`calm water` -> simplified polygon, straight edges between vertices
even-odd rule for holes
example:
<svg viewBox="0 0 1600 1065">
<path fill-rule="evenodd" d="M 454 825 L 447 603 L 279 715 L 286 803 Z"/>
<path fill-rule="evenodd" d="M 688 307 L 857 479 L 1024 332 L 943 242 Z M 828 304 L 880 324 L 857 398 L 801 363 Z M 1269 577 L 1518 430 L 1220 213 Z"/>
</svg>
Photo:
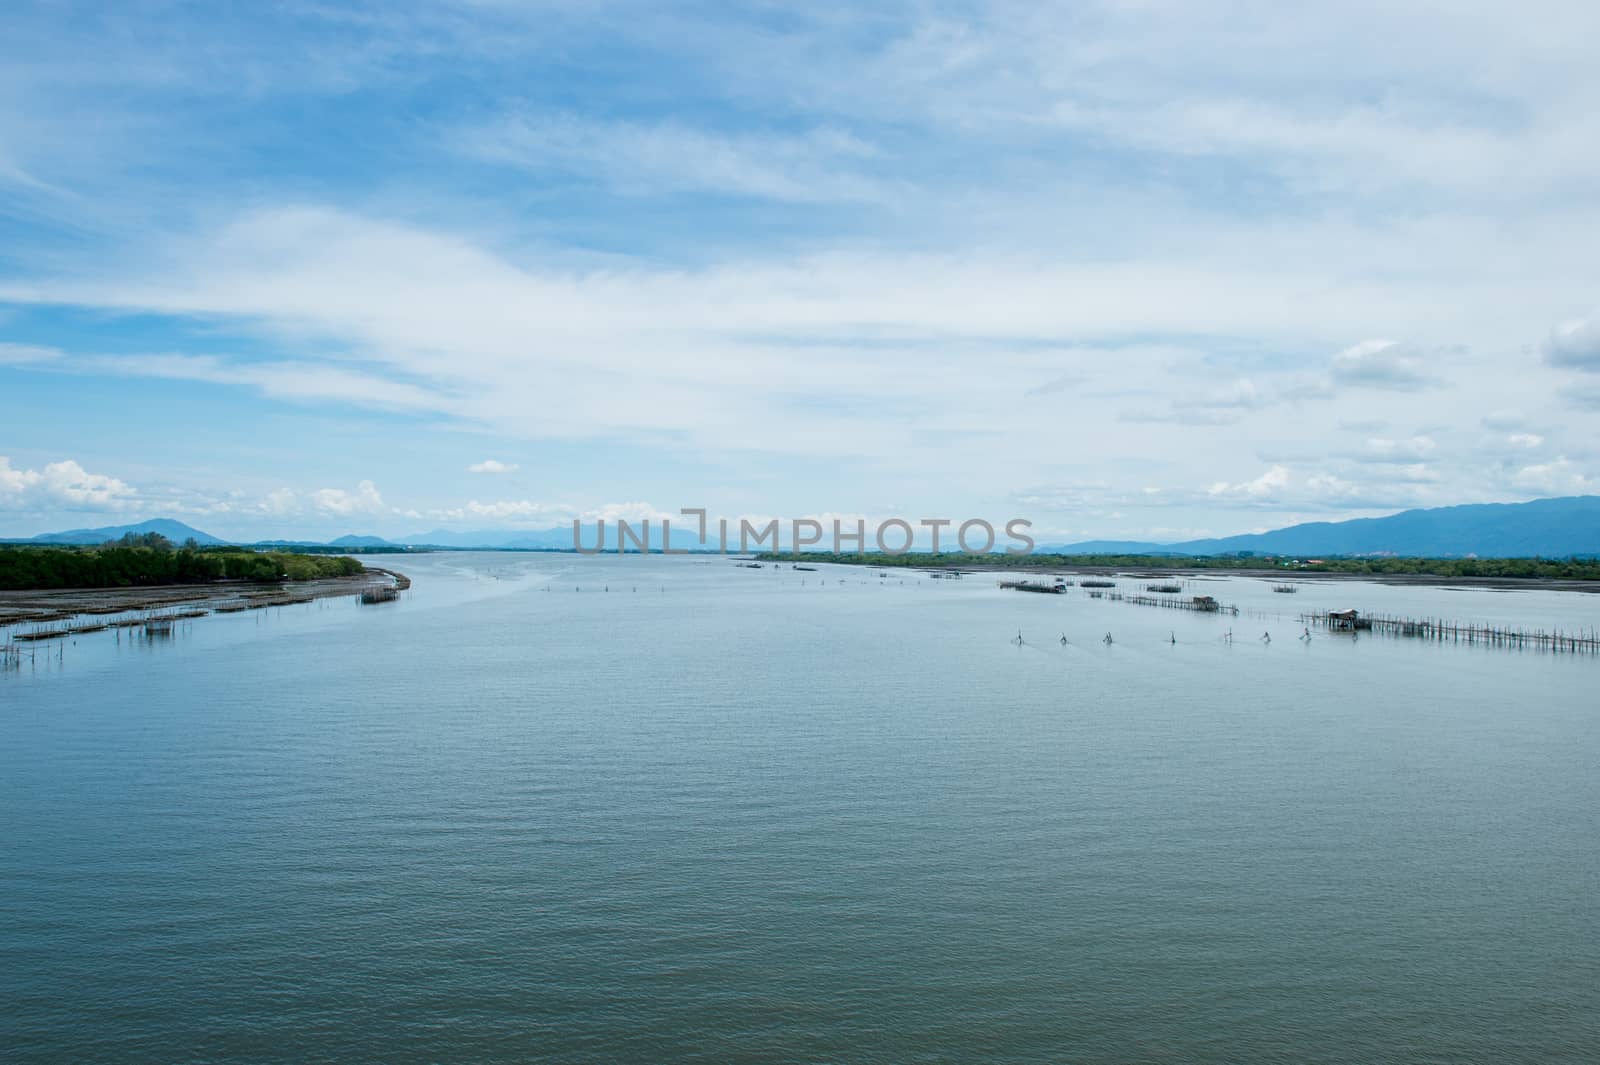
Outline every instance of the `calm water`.
<svg viewBox="0 0 1600 1065">
<path fill-rule="evenodd" d="M 1600 1043 L 1600 659 L 1366 639 L 1296 640 L 1295 611 L 1337 605 L 1574 628 L 1600 625 L 1600 596 L 1341 586 L 1276 597 L 1259 581 L 1208 582 L 1194 589 L 1284 618 L 1220 618 L 1099 601 L 1000 592 L 983 577 L 958 583 L 839 570 L 810 575 L 680 560 L 439 554 L 403 560 L 418 584 L 404 603 L 363 609 L 345 601 L 201 620 L 162 644 L 86 635 L 54 661 L 0 677 L 0 1051 L 5 1062 L 434 1061 L 1597 1062 Z"/>
</svg>

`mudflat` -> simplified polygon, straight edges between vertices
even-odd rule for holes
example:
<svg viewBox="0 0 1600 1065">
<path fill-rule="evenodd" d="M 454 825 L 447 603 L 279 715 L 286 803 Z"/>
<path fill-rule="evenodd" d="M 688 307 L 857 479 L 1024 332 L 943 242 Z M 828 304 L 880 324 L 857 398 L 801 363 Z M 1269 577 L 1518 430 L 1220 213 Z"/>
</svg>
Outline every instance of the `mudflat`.
<svg viewBox="0 0 1600 1065">
<path fill-rule="evenodd" d="M 388 571 L 370 569 L 360 575 L 293 582 L 222 582 L 194 585 L 160 585 L 120 588 L 16 590 L 0 590 L 0 625 L 52 622 L 83 615 L 107 615 L 146 610 L 158 610 L 185 604 L 203 605 L 214 608 L 236 604 L 245 607 L 279 605 L 311 599 L 354 595 L 369 587 L 392 584 L 395 579 Z"/>
</svg>

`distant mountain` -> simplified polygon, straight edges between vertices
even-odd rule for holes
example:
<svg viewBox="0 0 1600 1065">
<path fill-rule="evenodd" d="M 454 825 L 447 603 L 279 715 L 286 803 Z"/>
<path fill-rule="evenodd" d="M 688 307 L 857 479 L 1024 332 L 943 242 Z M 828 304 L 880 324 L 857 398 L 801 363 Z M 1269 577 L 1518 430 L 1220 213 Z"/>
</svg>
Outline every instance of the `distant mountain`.
<svg viewBox="0 0 1600 1065">
<path fill-rule="evenodd" d="M 327 542 L 326 546 L 337 547 L 387 547 L 396 546 L 392 542 L 373 535 L 345 535 Z"/>
<path fill-rule="evenodd" d="M 1217 554 L 1246 550 L 1277 554 L 1334 554 L 1347 555 L 1387 553 L 1408 556 L 1459 556 L 1471 554 L 1487 557 L 1563 556 L 1577 554 L 1600 554 L 1600 495 L 1537 500 L 1520 504 L 1481 504 L 1412 510 L 1381 518 L 1303 524 L 1266 533 L 1192 542 L 1174 546 L 1192 553 Z"/>
<path fill-rule="evenodd" d="M 72 530 L 37 535 L 23 542 L 92 545 L 120 539 L 127 533 L 138 535 L 157 533 L 176 544 L 181 544 L 192 538 L 198 543 L 205 546 L 224 544 L 228 542 L 173 519 L 153 519 L 136 524 Z"/>
<path fill-rule="evenodd" d="M 1098 540 L 1066 544 L 1046 544 L 1037 546 L 1034 551 L 1041 553 L 1087 554 L 1175 554 L 1184 553 L 1170 546 L 1148 542 Z"/>
<path fill-rule="evenodd" d="M 1457 557 L 1473 554 L 1484 557 L 1600 555 L 1600 495 L 1537 500 L 1518 504 L 1474 504 L 1406 511 L 1385 517 L 1300 524 L 1269 532 L 1167 544 L 1123 543 L 1107 548 L 1105 540 L 1047 548 L 1068 553 L 1105 553 L 1215 555 L 1242 552 L 1303 557 L 1325 555 L 1392 555 L 1416 557 Z"/>
<path fill-rule="evenodd" d="M 1600 556 L 1600 495 L 1537 500 L 1518 504 L 1474 504 L 1406 511 L 1386 517 L 1300 524 L 1264 533 L 1170 543 L 1103 540 L 1064 544 L 1040 544 L 1036 551 L 1086 554 L 1215 555 L 1243 552 L 1296 557 L 1351 555 L 1526 557 Z M 387 539 L 373 535 L 345 535 L 331 541 L 279 540 L 256 542 L 257 547 L 391 548 L 403 545 L 484 549 L 573 550 L 571 526 L 540 530 L 434 531 Z M 15 542 L 95 545 L 129 534 L 157 533 L 178 544 L 192 538 L 204 546 L 229 543 L 174 519 L 155 519 L 135 524 L 47 533 Z M 691 528 L 673 528 L 673 549 L 704 550 Z M 581 542 L 586 549 L 600 542 L 597 526 L 587 525 L 581 529 Z M 616 551 L 617 524 L 606 522 L 604 551 Z M 649 549 L 661 551 L 661 525 L 651 522 Z"/>
</svg>

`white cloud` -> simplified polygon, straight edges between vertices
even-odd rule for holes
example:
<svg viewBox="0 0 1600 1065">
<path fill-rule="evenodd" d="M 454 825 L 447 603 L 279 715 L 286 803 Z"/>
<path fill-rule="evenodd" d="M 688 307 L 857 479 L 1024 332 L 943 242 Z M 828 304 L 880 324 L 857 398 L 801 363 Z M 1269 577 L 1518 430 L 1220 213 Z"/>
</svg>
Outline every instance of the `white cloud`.
<svg viewBox="0 0 1600 1065">
<path fill-rule="evenodd" d="M 49 464 L 44 467 L 42 485 L 47 493 L 73 504 L 101 506 L 132 500 L 136 494 L 132 488 L 121 480 L 107 475 L 90 473 L 75 461 L 67 460 Z"/>
<path fill-rule="evenodd" d="M 0 366 L 9 365 L 20 365 L 53 361 L 61 358 L 61 352 L 55 348 L 31 345 L 0 342 Z"/>
<path fill-rule="evenodd" d="M 487 455 L 526 438 L 659 448 L 710 484 L 747 484 L 791 456 L 847 460 L 803 507 L 873 507 L 876 481 L 969 500 L 1031 484 L 1160 484 L 1164 507 L 1214 500 L 1383 500 L 1437 477 L 1442 497 L 1485 491 L 1479 448 L 1503 462 L 1516 434 L 1577 441 L 1600 397 L 1547 368 L 1590 368 L 1592 318 L 1528 343 L 1593 298 L 1593 234 L 1600 226 L 1600 82 L 1592 54 L 1599 8 L 1575 3 L 1426 12 L 1400 5 L 1246 6 L 1236 19 L 1184 5 L 1091 1 L 1073 8 L 1006 4 L 792 12 L 781 35 L 750 21 L 626 6 L 479 5 L 470 21 L 432 7 L 376 19 L 299 5 L 266 36 L 223 18 L 190 35 L 162 32 L 164 10 L 131 48 L 107 21 L 27 17 L 7 100 L 43 101 L 35 119 L 0 101 L 5 162 L 106 195 L 70 245 L 14 252 L 0 298 L 178 318 L 171 335 L 274 352 L 270 364 L 231 354 L 60 355 L 15 344 L 0 360 L 22 368 L 204 381 L 298 402 L 329 400 L 459 419 L 508 439 L 482 444 Z M 575 56 L 597 37 L 616 42 L 638 63 L 580 97 L 534 93 L 510 117 L 459 133 L 411 123 L 375 124 L 373 157 L 392 162 L 369 216 L 284 201 L 320 183 L 269 178 L 251 195 L 265 209 L 221 221 L 203 205 L 190 218 L 149 204 L 219 203 L 184 167 L 184 146 L 205 142 L 220 167 L 248 173 L 262 142 L 199 125 L 167 92 L 206 85 L 271 107 L 285 89 L 300 100 L 360 89 L 378 113 L 445 70 L 473 69 L 487 87 L 532 56 Z M 617 461 L 600 498 L 636 499 L 659 490 Z M 1278 494 L 1248 478 L 1280 460 L 1296 477 Z M 1481 412 L 1515 404 L 1528 421 L 1473 424 Z M 327 509 L 306 491 L 262 507 Z M 177 239 L 141 228 L 154 216 L 185 228 Z M 729 510 L 786 505 L 753 492 Z M 644 83 L 674 85 L 673 101 L 640 95 Z M 1420 451 L 1400 427 L 1421 427 L 1436 446 Z M 1182 489 L 1224 476 L 1222 496 Z M 770 477 L 771 492 L 799 491 L 800 478 Z M 1358 452 L 1369 435 L 1391 440 L 1389 451 Z M 672 194 L 670 212 L 632 196 Z M 1482 364 L 1449 357 L 1465 343 Z M 413 498 L 425 511 L 458 499 Z"/>
<path fill-rule="evenodd" d="M 1530 201 L 1559 188 L 1580 188 L 1600 171 L 1592 58 L 1581 43 L 1600 33 L 1592 6 L 1559 0 L 1519 12 L 1481 7 L 1453 9 L 1448 19 L 1421 7 L 1361 3 L 1290 8 L 1261 2 L 1233 7 L 1233 18 L 1201 5 L 1109 2 L 1071 6 L 1001 4 L 942 9 L 893 34 L 888 43 L 858 60 L 845 49 L 834 63 L 788 71 L 843 112 L 868 110 L 878 116 L 1016 136 L 1047 145 L 1052 131 L 1072 141 L 1145 154 L 1176 170 L 1188 159 L 1214 156 L 1302 197 L 1446 197 L 1474 202 Z M 766 72 L 753 61 L 745 69 L 751 86 Z"/>
<path fill-rule="evenodd" d="M 604 520 L 608 522 L 627 521 L 634 524 L 646 520 L 656 523 L 668 518 L 681 527 L 695 523 L 694 519 L 667 512 L 647 502 L 608 503 L 582 509 L 569 503 L 531 500 L 503 500 L 485 501 L 472 500 L 461 506 L 435 509 L 429 512 L 431 517 L 450 523 L 473 522 L 507 523 L 515 527 L 544 528 L 565 524 L 575 519 L 588 523 Z"/>
<path fill-rule="evenodd" d="M 36 471 L 15 469 L 11 465 L 8 457 L 0 455 L 0 495 L 19 495 L 24 491 L 33 487 L 42 480 L 42 474 Z"/>
<path fill-rule="evenodd" d="M 65 361 L 62 370 L 99 372 L 125 376 L 183 380 L 252 387 L 267 396 L 296 401 L 336 400 L 362 406 L 402 410 L 432 410 L 449 414 L 454 405 L 449 388 L 442 382 L 429 389 L 371 372 L 306 361 L 236 362 L 210 355 L 132 353 L 128 354 L 79 356 Z"/>
<path fill-rule="evenodd" d="M 870 456 L 887 471 L 900 457 L 948 447 L 951 491 L 988 493 L 997 461 L 1022 483 L 1058 483 L 1060 457 L 1102 453 L 1111 439 L 1133 483 L 1194 484 L 1197 469 L 1220 469 L 1238 450 L 1225 434 L 1154 427 L 1134 433 L 1116 422 L 1130 403 L 1155 409 L 1158 420 L 1205 428 L 1248 417 L 1260 460 L 1308 470 L 1297 498 L 1312 506 L 1415 500 L 1399 475 L 1329 469 L 1339 483 L 1311 483 L 1306 441 L 1336 442 L 1371 425 L 1420 421 L 1414 384 L 1427 378 L 1419 349 L 1380 340 L 1356 345 L 1335 356 L 1329 377 L 1395 386 L 1361 389 L 1359 404 L 1335 390 L 1304 391 L 1306 370 L 1256 354 L 1269 337 L 1292 338 L 1309 323 L 1290 295 L 1299 280 L 1165 267 L 1088 266 L 1004 257 L 960 263 L 941 256 L 834 255 L 785 263 L 766 261 L 674 271 L 642 265 L 568 273 L 513 262 L 450 234 L 305 208 L 252 216 L 218 235 L 214 248 L 184 248 L 158 282 L 0 284 L 12 298 L 222 318 L 292 344 L 332 336 L 344 362 L 313 363 L 307 354 L 266 367 L 208 355 L 66 356 L 93 369 L 251 385 L 276 394 L 369 397 L 471 420 L 509 436 L 666 441 L 683 452 Z M 1459 370 L 1460 413 L 1429 400 L 1428 416 L 1452 420 L 1506 401 L 1534 406 L 1539 359 L 1530 351 L 1514 388 Z M 1436 446 L 1386 436 L 1366 457 L 1398 466 L 1429 460 L 1428 477 L 1453 481 L 1464 494 L 1483 490 L 1464 458 L 1430 436 Z M 1101 346 L 1079 338 L 1144 329 L 1247 332 L 1243 359 L 1194 341 Z M 1276 505 L 1288 494 L 1267 483 L 1225 481 L 1201 503 Z M 1068 374 L 1077 382 L 1069 392 L 1018 405 L 1019 386 Z M 306 508 L 334 514 L 358 512 L 359 493 L 307 495 Z M 1386 298 L 1376 289 L 1345 292 L 1367 320 Z M 1350 308 L 1308 327 L 1332 332 Z M 291 383 L 301 369 L 325 370 L 308 385 Z M 503 520 L 558 521 L 562 518 L 508 512 Z M 1195 505 L 1179 491 L 1162 499 L 1162 506 Z M 984 360 L 986 374 L 969 373 L 973 358 Z M 1039 335 L 1073 341 L 1038 346 Z M 431 513 L 441 500 L 415 504 Z"/>
<path fill-rule="evenodd" d="M 1318 474 L 1307 478 L 1305 483 L 1308 491 L 1312 496 L 1332 500 L 1340 500 L 1359 499 L 1364 493 L 1360 485 L 1331 474 Z"/>
<path fill-rule="evenodd" d="M 1405 439 L 1372 438 L 1365 442 L 1365 450 L 1351 456 L 1355 461 L 1382 463 L 1412 463 L 1427 458 L 1437 451 L 1439 444 L 1431 437 L 1421 434 Z"/>
<path fill-rule="evenodd" d="M 626 503 L 610 503 L 585 510 L 580 517 L 586 522 L 605 520 L 609 522 L 624 521 L 635 523 L 646 520 L 657 522 L 664 520 L 672 520 L 686 526 L 696 519 L 664 511 L 647 502 L 630 502 Z"/>
<path fill-rule="evenodd" d="M 1531 433 L 1514 433 L 1508 435 L 1506 439 L 1511 446 L 1522 449 L 1534 449 L 1543 445 L 1544 437 Z"/>
<path fill-rule="evenodd" d="M 1282 465 L 1275 465 L 1253 480 L 1231 484 L 1224 481 L 1215 482 L 1207 490 L 1207 494 L 1213 497 L 1256 500 L 1272 499 L 1282 493 L 1290 484 L 1290 470 Z"/>
<path fill-rule="evenodd" d="M 1180 395 L 1170 400 L 1164 409 L 1152 410 L 1137 408 L 1122 412 L 1121 419 L 1133 422 L 1168 422 L 1186 425 L 1229 425 L 1237 423 L 1249 412 L 1264 409 L 1274 402 L 1275 398 L 1249 378 L 1241 378 L 1225 386 L 1207 389 L 1195 395 Z"/>
<path fill-rule="evenodd" d="M 91 509 L 118 510 L 134 507 L 138 501 L 138 493 L 122 480 L 108 475 L 91 473 L 74 460 L 64 460 L 48 464 L 39 470 L 18 469 L 12 466 L 8 457 L 0 456 L 0 503 L 16 509 L 47 509 L 53 507 L 72 510 Z"/>
<path fill-rule="evenodd" d="M 1320 468 L 1309 468 L 1297 474 L 1283 464 L 1275 465 L 1254 480 L 1237 483 L 1217 482 L 1203 495 L 1219 505 L 1270 510 L 1283 516 L 1273 526 L 1311 519 L 1310 515 L 1329 512 L 1375 514 L 1411 507 L 1437 505 L 1444 502 L 1462 502 L 1461 497 L 1436 499 L 1443 478 L 1428 464 L 1417 462 L 1403 464 L 1396 460 L 1374 465 L 1353 458 L 1320 460 Z"/>
<path fill-rule="evenodd" d="M 457 522 L 464 520 L 510 521 L 521 524 L 538 523 L 553 525 L 570 518 L 575 512 L 570 505 L 562 503 L 521 500 L 504 500 L 485 502 L 473 500 L 461 507 L 443 509 L 432 512 L 432 516 L 446 521 Z"/>
<path fill-rule="evenodd" d="M 513 463 L 504 463 L 494 459 L 488 459 L 468 466 L 466 471 L 477 474 L 502 474 L 514 472 L 520 468 L 519 464 Z"/>
<path fill-rule="evenodd" d="M 1084 480 L 1033 486 L 1012 495 L 1012 501 L 1019 506 L 1050 511 L 1059 510 L 1075 511 L 1115 505 L 1124 498 L 1123 493 L 1104 480 Z M 1145 488 L 1142 493 L 1148 495 L 1161 491 L 1155 488 Z"/>
<path fill-rule="evenodd" d="M 1600 479 L 1588 476 L 1580 467 L 1563 455 L 1550 462 L 1528 465 L 1517 470 L 1512 479 L 1513 483 L 1523 490 L 1541 495 L 1587 494 L 1600 490 Z"/>
<path fill-rule="evenodd" d="M 372 481 L 363 479 L 353 492 L 334 488 L 322 488 L 311 493 L 312 501 L 318 509 L 329 514 L 341 516 L 384 513 L 389 510 Z"/>
<path fill-rule="evenodd" d="M 1377 339 L 1360 342 L 1337 353 L 1331 360 L 1330 371 L 1336 382 L 1351 386 L 1408 391 L 1424 388 L 1432 382 L 1422 355 L 1411 348 L 1392 340 Z"/>
<path fill-rule="evenodd" d="M 1561 393 L 1567 405 L 1583 410 L 1600 412 L 1600 387 L 1583 384 L 1566 387 Z"/>
<path fill-rule="evenodd" d="M 598 121 L 571 115 L 514 115 L 457 135 L 456 146 L 471 156 L 542 174 L 565 173 L 602 180 L 626 194 L 698 191 L 806 203 L 883 198 L 885 189 L 859 171 L 860 164 L 876 155 L 876 149 L 848 133 L 823 128 L 800 135 L 747 134 L 739 135 L 705 131 L 675 122 Z"/>
<path fill-rule="evenodd" d="M 270 491 L 260 502 L 259 507 L 264 513 L 279 516 L 293 513 L 299 509 L 298 499 L 292 490 L 285 488 L 281 488 Z"/>
<path fill-rule="evenodd" d="M 1552 366 L 1595 372 L 1600 372 L 1600 312 L 1588 318 L 1569 321 L 1558 326 L 1544 342 L 1542 349 L 1546 359 Z"/>
<path fill-rule="evenodd" d="M 1480 421 L 1484 428 L 1501 431 L 1511 431 L 1525 428 L 1529 422 L 1521 410 L 1511 409 L 1502 409 L 1491 412 Z"/>
<path fill-rule="evenodd" d="M 1308 323 L 1302 292 L 1329 289 L 1329 280 L 1254 266 L 1230 273 L 1213 262 L 1087 263 L 1020 255 L 845 253 L 726 262 L 692 270 L 633 265 L 578 271 L 514 263 L 458 236 L 321 209 L 295 208 L 250 214 L 211 237 L 174 246 L 148 281 L 0 283 L 0 296 L 24 303 L 64 303 L 107 309 L 222 318 L 274 338 L 334 338 L 360 365 L 303 358 L 267 366 L 184 355 L 98 357 L 100 370 L 250 385 L 284 398 L 332 397 L 469 418 L 515 435 L 575 439 L 676 433 L 689 446 L 775 450 L 802 455 L 911 452 L 922 432 L 941 428 L 986 432 L 1054 421 L 1046 404 L 1020 419 L 1014 403 L 1018 381 L 1069 370 L 1098 380 L 1156 380 L 1179 355 L 1171 347 L 1035 349 L 1040 336 L 1070 342 L 1141 333 L 1248 334 L 1256 344 L 1334 327 L 1348 313 L 1375 320 L 1395 316 L 1394 297 L 1386 285 L 1334 281 L 1340 314 Z M 1216 422 L 1268 403 L 1266 388 L 1249 377 L 1174 408 L 1183 420 Z M 976 345 L 993 371 L 980 380 L 961 372 Z M 908 417 L 883 417 L 886 396 L 902 404 Z M 795 399 L 819 398 L 796 418 Z M 851 402 L 870 406 L 871 418 L 852 412 Z"/>
</svg>

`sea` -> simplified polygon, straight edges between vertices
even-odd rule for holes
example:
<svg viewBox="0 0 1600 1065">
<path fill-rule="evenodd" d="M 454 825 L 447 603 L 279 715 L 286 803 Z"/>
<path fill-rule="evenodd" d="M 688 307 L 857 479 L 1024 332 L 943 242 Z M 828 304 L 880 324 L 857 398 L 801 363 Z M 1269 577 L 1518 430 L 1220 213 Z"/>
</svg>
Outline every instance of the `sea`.
<svg viewBox="0 0 1600 1065">
<path fill-rule="evenodd" d="M 1575 632 L 1600 627 L 1600 595 L 1305 581 L 1287 595 L 1270 578 L 1184 577 L 1182 596 L 1211 595 L 1229 609 L 1213 614 L 1143 606 L 1073 585 L 1063 596 L 1002 590 L 993 573 L 938 580 L 916 569 L 745 567 L 725 558 L 443 552 L 382 559 L 414 580 L 398 602 L 363 606 L 348 598 L 183 621 L 168 638 L 111 630 L 24 651 L 21 668 L 0 673 L 0 1061 L 22 1063 L 263 1062 L 1393 1062 L 1600 1062 L 1600 656 L 1321 631 L 1299 617 L 1340 608 Z M 1147 579 L 1121 575 L 1118 594 L 1143 594 Z"/>
</svg>

